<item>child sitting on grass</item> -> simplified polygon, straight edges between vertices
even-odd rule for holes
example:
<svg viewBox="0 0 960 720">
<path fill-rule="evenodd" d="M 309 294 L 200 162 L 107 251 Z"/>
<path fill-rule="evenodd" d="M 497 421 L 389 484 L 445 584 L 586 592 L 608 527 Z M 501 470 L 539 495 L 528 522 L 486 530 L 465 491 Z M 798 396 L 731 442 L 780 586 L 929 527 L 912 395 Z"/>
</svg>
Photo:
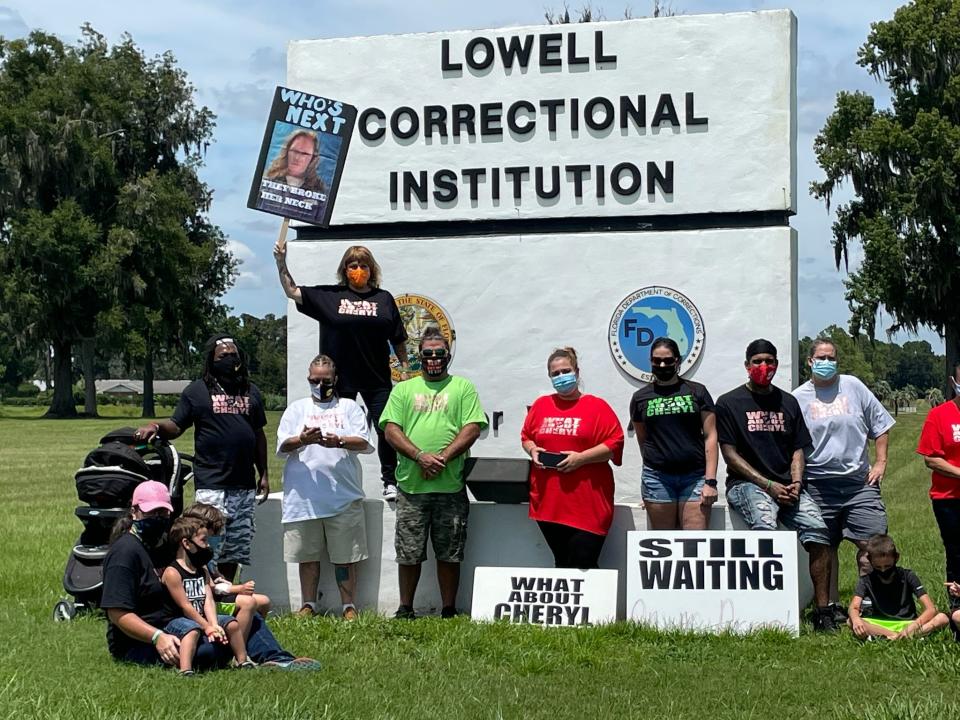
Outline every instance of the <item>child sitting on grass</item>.
<svg viewBox="0 0 960 720">
<path fill-rule="evenodd" d="M 271 605 L 271 600 L 267 595 L 255 592 L 255 582 L 251 580 L 240 584 L 235 584 L 229 579 L 220 574 L 214 560 L 206 566 L 212 578 L 215 601 L 217 599 L 220 612 L 234 615 L 240 624 L 246 638 L 252 617 L 256 612 L 266 617 Z M 198 519 L 206 529 L 210 546 L 216 551 L 216 544 L 221 540 L 225 522 L 222 514 L 219 509 L 212 505 L 203 503 L 195 503 L 185 508 L 181 516 Z"/>
<path fill-rule="evenodd" d="M 213 554 L 206 542 L 207 532 L 198 519 L 181 517 L 174 521 L 169 533 L 169 541 L 176 554 L 175 561 L 164 570 L 161 580 L 173 602 L 173 610 L 182 614 L 168 623 L 163 631 L 179 638 L 179 669 L 181 675 L 193 675 L 193 660 L 201 640 L 200 633 L 204 634 L 208 642 L 229 643 L 238 668 L 256 667 L 246 654 L 245 637 L 237 620 L 229 615 L 217 615 L 209 574 L 205 566 Z"/>
<path fill-rule="evenodd" d="M 925 588 L 912 570 L 898 566 L 899 554 L 891 537 L 885 534 L 871 536 L 866 545 L 867 556 L 873 568 L 872 572 L 860 578 L 849 607 L 848 622 L 857 638 L 867 640 L 879 637 L 895 640 L 916 636 L 926 636 L 948 625 L 949 620 L 945 614 L 938 612 Z M 918 617 L 915 599 L 921 603 L 922 611 Z"/>
</svg>

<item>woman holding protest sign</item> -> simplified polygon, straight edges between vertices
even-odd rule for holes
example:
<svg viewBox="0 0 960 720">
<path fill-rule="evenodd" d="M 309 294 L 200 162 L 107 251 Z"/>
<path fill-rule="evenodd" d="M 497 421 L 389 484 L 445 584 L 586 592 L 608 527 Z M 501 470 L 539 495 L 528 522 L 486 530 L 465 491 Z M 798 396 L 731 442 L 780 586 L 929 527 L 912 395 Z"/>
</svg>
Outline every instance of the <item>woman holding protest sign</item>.
<svg viewBox="0 0 960 720">
<path fill-rule="evenodd" d="M 656 338 L 651 347 L 651 366 L 654 382 L 634 393 L 630 405 L 630 413 L 643 461 L 641 492 L 648 518 L 649 530 L 702 530 L 708 528 L 711 509 L 717 498 L 717 470 L 719 453 L 714 406 L 711 395 L 702 384 L 682 379 L 678 373 L 682 358 L 677 343 L 668 337 Z"/>
<path fill-rule="evenodd" d="M 396 452 L 385 440 L 378 424 L 392 387 L 389 350 L 392 345 L 401 367 L 401 379 L 407 379 L 408 362 L 406 344 L 407 334 L 394 298 L 389 292 L 380 288 L 381 270 L 369 249 L 362 246 L 350 246 L 345 252 L 337 268 L 337 285 L 297 286 L 286 265 L 286 235 L 282 231 L 274 249 L 281 284 L 286 295 L 295 302 L 300 312 L 317 320 L 321 326 L 320 352 L 330 357 L 338 369 L 338 396 L 354 400 L 360 395 L 378 436 L 377 446 L 385 499 L 392 501 L 396 499 Z"/>
<path fill-rule="evenodd" d="M 547 370 L 556 393 L 536 399 L 528 412 L 521 433 L 522 447 L 532 458 L 529 516 L 537 522 L 554 556 L 556 568 L 598 568 L 598 559 L 613 518 L 614 479 L 610 462 L 621 465 L 624 434 L 614 411 L 603 399 L 580 392 L 580 374 L 576 352 L 568 347 L 555 350 L 548 358 Z"/>
</svg>

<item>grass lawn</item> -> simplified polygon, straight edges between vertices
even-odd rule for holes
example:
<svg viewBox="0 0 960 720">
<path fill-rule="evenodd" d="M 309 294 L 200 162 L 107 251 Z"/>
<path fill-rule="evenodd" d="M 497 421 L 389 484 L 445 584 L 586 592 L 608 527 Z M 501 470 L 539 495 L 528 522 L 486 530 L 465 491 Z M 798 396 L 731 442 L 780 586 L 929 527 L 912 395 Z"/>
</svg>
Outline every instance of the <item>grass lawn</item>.
<svg viewBox="0 0 960 720">
<path fill-rule="evenodd" d="M 836 637 L 815 636 L 805 627 L 799 640 L 768 632 L 749 637 L 660 634 L 627 623 L 581 630 L 474 624 L 467 619 L 397 622 L 366 614 L 350 625 L 333 619 L 299 620 L 289 616 L 270 620 L 282 644 L 297 653 L 317 657 L 325 664 L 321 672 L 223 671 L 183 680 L 170 671 L 118 665 L 106 653 L 103 619 L 87 618 L 57 625 L 51 619 L 52 606 L 63 594 L 61 579 L 67 555 L 81 528 L 72 511 L 77 504 L 72 474 L 103 431 L 137 420 L 115 418 L 61 421 L 39 419 L 37 409 L 0 409 L 0 533 L 6 549 L 0 561 L 0 718 L 327 718 L 697 718 L 859 718 L 946 718 L 960 715 L 960 649 L 947 634 L 921 641 L 861 645 L 846 631 Z M 913 450 L 923 418 L 902 415 L 892 437 L 889 469 L 884 488 L 892 532 L 901 548 L 903 564 L 918 571 L 939 606 L 944 606 L 942 549 L 927 496 L 928 474 Z M 849 546 L 843 550 L 842 595 L 848 600 L 855 581 L 853 557 Z M 275 429 L 280 413 L 269 413 L 268 436 Z M 190 453 L 189 435 L 177 447 Z M 280 479 L 278 466 L 270 468 L 272 477 Z"/>
</svg>

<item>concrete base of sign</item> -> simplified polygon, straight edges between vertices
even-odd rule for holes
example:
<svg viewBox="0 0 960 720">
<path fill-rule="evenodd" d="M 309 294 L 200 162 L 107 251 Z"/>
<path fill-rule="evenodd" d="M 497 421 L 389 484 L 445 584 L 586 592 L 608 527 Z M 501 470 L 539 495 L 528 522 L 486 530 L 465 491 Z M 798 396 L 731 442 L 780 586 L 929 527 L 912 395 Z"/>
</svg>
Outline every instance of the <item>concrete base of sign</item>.
<svg viewBox="0 0 960 720">
<path fill-rule="evenodd" d="M 473 590 L 474 568 L 481 566 L 508 567 L 553 567 L 553 558 L 535 522 L 528 519 L 528 506 L 473 502 L 471 506 L 468 540 L 457 605 L 469 613 Z M 358 565 L 357 605 L 362 609 L 373 609 L 391 615 L 399 604 L 397 568 L 394 548 L 395 506 L 378 499 L 368 499 L 363 502 L 366 522 L 369 558 Z M 277 612 L 300 608 L 301 598 L 297 565 L 283 562 L 283 530 L 281 522 L 281 492 L 271 494 L 267 502 L 257 508 L 257 532 L 253 548 L 252 564 L 244 570 L 244 578 L 256 580 L 257 590 L 270 596 Z M 621 571 L 618 595 L 617 618 L 626 618 L 625 583 L 626 551 L 625 532 L 646 529 L 646 514 L 639 504 L 619 504 L 615 506 L 614 522 L 600 558 L 600 567 Z M 439 613 L 440 605 L 432 549 L 428 549 L 428 560 L 424 565 L 415 605 L 418 613 Z M 323 610 L 339 614 L 341 605 L 332 567 L 328 562 L 322 562 L 320 588 L 323 594 L 318 604 Z M 744 529 L 744 521 L 721 505 L 715 505 L 711 517 L 710 530 Z M 798 547 L 799 598 L 801 610 L 813 597 L 806 553 Z"/>
</svg>

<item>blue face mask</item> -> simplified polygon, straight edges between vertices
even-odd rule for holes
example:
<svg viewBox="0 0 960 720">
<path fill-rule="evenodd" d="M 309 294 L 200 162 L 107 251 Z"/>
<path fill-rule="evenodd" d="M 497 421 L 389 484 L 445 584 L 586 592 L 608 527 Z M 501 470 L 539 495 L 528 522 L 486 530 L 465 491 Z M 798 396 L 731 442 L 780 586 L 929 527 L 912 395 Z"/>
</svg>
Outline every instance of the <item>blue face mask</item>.
<svg viewBox="0 0 960 720">
<path fill-rule="evenodd" d="M 563 394 L 568 393 L 576 387 L 577 383 L 576 373 L 570 372 L 551 377 L 551 381 L 554 388 L 558 393 Z"/>
<path fill-rule="evenodd" d="M 812 366 L 812 374 L 817 378 L 823 380 L 830 380 L 837 374 L 837 361 L 831 360 L 814 359 Z"/>
</svg>

